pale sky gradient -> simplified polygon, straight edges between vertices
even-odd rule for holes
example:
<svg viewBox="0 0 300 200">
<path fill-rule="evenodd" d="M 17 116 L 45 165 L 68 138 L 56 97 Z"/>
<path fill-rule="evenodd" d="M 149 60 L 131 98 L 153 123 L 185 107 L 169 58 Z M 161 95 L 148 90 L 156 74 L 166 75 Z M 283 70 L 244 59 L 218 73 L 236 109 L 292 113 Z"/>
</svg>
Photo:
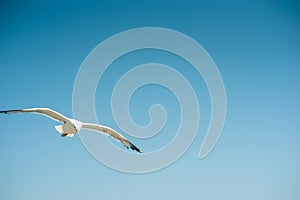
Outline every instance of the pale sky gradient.
<svg viewBox="0 0 300 200">
<path fill-rule="evenodd" d="M 15 1 L 1 3 L 0 34 L 0 110 L 34 107 L 50 107 L 68 116 L 72 116 L 72 90 L 77 71 L 87 54 L 100 42 L 117 33 L 137 27 L 154 26 L 169 28 L 179 31 L 195 39 L 205 48 L 215 61 L 222 75 L 226 89 L 228 102 L 226 123 L 221 138 L 212 153 L 204 160 L 198 160 L 198 151 L 209 121 L 209 97 L 202 79 L 191 70 L 188 65 L 176 56 L 157 51 L 146 51 L 129 54 L 116 61 L 107 72 L 97 92 L 97 116 L 103 123 L 117 129 L 111 113 L 109 97 L 116 79 L 132 66 L 153 61 L 170 65 L 179 70 L 190 80 L 200 100 L 201 120 L 199 132 L 194 142 L 185 154 L 171 166 L 154 173 L 135 175 L 118 172 L 103 165 L 94 159 L 86 150 L 78 137 L 62 139 L 54 130 L 55 122 L 38 115 L 0 115 L 0 199 L 12 200 L 59 199 L 134 199 L 151 200 L 168 199 L 215 200 L 220 199 L 241 200 L 260 200 L 300 199 L 299 187 L 300 183 L 299 131 L 300 117 L 300 96 L 299 92 L 300 58 L 300 4 L 296 1 L 163 1 L 101 1 Z M 148 140 L 131 139 L 147 152 L 162 146 L 172 138 L 172 133 L 177 129 L 179 120 L 176 100 L 168 90 L 154 86 L 147 86 L 134 95 L 130 109 L 136 122 L 142 124 L 147 123 L 147 110 L 149 105 L 158 102 L 163 103 L 170 114 L 162 136 Z M 149 98 L 157 93 L 156 98 Z M 114 75 L 115 79 L 108 79 Z"/>
</svg>

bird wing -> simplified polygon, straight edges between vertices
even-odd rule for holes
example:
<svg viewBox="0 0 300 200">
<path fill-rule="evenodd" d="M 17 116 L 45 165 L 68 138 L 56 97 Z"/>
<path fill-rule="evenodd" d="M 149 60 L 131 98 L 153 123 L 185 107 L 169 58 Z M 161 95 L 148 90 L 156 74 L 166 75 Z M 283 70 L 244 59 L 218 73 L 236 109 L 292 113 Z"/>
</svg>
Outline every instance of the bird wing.
<svg viewBox="0 0 300 200">
<path fill-rule="evenodd" d="M 110 136 L 116 140 L 120 142 L 127 147 L 129 147 L 133 150 L 138 151 L 136 152 L 142 153 L 142 151 L 128 140 L 120 134 L 114 130 L 108 127 L 96 124 L 87 123 L 83 123 L 82 126 L 83 130 L 84 129 L 94 130 L 105 134 Z"/>
<path fill-rule="evenodd" d="M 28 109 L 12 110 L 0 111 L 0 113 L 8 114 L 23 113 L 34 113 L 41 114 L 54 120 L 66 123 L 69 122 L 70 122 L 68 118 L 57 112 L 48 108 L 32 108 Z"/>
</svg>

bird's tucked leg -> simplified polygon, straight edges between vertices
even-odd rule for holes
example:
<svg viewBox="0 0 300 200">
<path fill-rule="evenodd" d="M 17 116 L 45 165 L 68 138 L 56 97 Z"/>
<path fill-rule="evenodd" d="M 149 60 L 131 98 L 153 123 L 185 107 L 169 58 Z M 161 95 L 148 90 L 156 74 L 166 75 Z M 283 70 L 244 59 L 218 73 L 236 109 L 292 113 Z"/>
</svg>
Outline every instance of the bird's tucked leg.
<svg viewBox="0 0 300 200">
<path fill-rule="evenodd" d="M 74 134 L 70 133 L 62 133 L 61 136 L 63 137 L 67 137 L 65 136 L 70 137 L 74 137 Z"/>
<path fill-rule="evenodd" d="M 61 136 L 63 137 L 65 137 L 69 134 L 65 133 L 62 133 Z"/>
</svg>

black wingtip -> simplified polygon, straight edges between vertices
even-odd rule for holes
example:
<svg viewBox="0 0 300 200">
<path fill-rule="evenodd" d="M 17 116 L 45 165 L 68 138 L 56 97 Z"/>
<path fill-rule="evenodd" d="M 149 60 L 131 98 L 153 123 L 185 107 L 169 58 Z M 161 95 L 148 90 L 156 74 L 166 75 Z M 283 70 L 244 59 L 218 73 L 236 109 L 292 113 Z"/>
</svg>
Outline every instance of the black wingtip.
<svg viewBox="0 0 300 200">
<path fill-rule="evenodd" d="M 9 110 L 5 111 L 0 111 L 0 113 L 6 114 L 10 114 L 11 111 Z"/>
<path fill-rule="evenodd" d="M 21 111 L 22 110 L 7 110 L 3 111 L 0 111 L 0 115 L 1 113 L 6 114 L 10 114 Z"/>
<path fill-rule="evenodd" d="M 136 151 L 140 153 L 142 153 L 142 151 L 137 147 L 131 143 L 130 142 L 130 147 L 131 149 Z"/>
</svg>

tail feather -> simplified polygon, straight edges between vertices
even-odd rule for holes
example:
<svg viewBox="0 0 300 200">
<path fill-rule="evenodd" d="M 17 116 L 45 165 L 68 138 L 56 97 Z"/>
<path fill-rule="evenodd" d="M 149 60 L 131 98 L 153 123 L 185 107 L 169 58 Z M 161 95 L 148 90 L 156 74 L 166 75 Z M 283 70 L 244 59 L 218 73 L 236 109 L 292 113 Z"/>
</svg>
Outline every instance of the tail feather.
<svg viewBox="0 0 300 200">
<path fill-rule="evenodd" d="M 57 125 L 59 126 L 55 126 L 55 128 L 59 133 L 63 134 L 64 133 L 62 125 Z"/>
</svg>

